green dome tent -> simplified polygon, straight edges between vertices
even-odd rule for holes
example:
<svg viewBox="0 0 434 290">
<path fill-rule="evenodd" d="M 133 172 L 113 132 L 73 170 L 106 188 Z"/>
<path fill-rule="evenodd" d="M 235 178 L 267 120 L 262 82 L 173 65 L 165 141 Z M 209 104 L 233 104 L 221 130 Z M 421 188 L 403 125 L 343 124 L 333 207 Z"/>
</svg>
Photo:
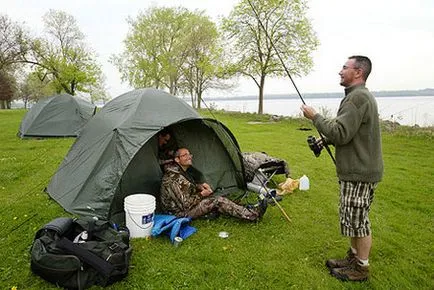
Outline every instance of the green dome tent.
<svg viewBox="0 0 434 290">
<path fill-rule="evenodd" d="M 22 138 L 27 137 L 77 137 L 81 129 L 96 112 L 96 106 L 80 98 L 72 96 L 68 94 L 60 94 L 41 100 L 31 107 L 24 117 L 20 125 L 19 131 L 17 135 Z"/>
<path fill-rule="evenodd" d="M 169 127 L 179 146 L 188 148 L 194 155 L 193 165 L 200 170 L 213 188 L 225 193 L 245 188 L 243 163 L 238 144 L 230 130 L 217 120 L 203 118 L 191 107 L 182 100 L 162 91 L 154 89 L 141 89 L 129 92 L 117 97 L 105 105 L 85 126 L 50 182 L 46 190 L 66 211 L 80 215 L 89 215 L 118 221 L 123 219 L 124 213 L 123 201 L 125 196 L 135 193 L 146 193 L 155 195 L 158 199 L 161 179 L 163 174 L 158 161 L 158 132 L 164 128 Z"/>
</svg>

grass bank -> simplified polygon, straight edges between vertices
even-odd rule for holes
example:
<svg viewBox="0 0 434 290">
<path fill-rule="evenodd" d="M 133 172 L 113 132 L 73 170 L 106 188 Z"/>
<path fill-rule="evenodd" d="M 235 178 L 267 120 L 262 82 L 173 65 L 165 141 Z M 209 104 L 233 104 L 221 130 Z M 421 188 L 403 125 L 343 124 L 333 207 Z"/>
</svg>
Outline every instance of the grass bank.
<svg viewBox="0 0 434 290">
<path fill-rule="evenodd" d="M 281 204 L 292 219 L 292 224 L 288 223 L 277 207 L 270 207 L 261 223 L 251 224 L 224 217 L 213 221 L 198 220 L 192 223 L 199 231 L 176 248 L 164 237 L 147 240 L 136 239 L 132 241 L 134 251 L 128 278 L 105 289 L 335 289 L 434 289 L 434 246 L 433 151 L 432 131 L 401 128 L 383 131 L 383 146 L 385 166 L 385 175 L 377 190 L 371 214 L 374 242 L 370 259 L 372 276 L 367 283 L 342 283 L 330 276 L 324 264 L 326 258 L 342 256 L 348 247 L 347 239 L 340 237 L 337 218 L 338 186 L 333 163 L 325 152 L 316 159 L 307 146 L 306 137 L 316 131 L 303 131 L 299 128 L 313 128 L 309 121 L 294 119 L 271 120 L 268 116 L 215 112 L 211 115 L 204 110 L 203 115 L 216 118 L 225 124 L 234 133 L 243 151 L 261 151 L 288 161 L 293 179 L 305 174 L 310 178 L 311 190 L 304 192 L 297 191 L 284 197 Z M 29 251 L 36 230 L 53 218 L 70 215 L 44 193 L 45 187 L 75 140 L 70 138 L 63 139 L 21 140 L 15 136 L 25 111 L 21 110 L 0 111 L 0 221 L 0 289 L 9 289 L 15 286 L 19 289 L 58 289 L 31 273 Z M 223 230 L 229 232 L 229 239 L 219 239 L 218 233 Z M 282 181 L 284 177 L 278 176 L 276 182 Z"/>
</svg>

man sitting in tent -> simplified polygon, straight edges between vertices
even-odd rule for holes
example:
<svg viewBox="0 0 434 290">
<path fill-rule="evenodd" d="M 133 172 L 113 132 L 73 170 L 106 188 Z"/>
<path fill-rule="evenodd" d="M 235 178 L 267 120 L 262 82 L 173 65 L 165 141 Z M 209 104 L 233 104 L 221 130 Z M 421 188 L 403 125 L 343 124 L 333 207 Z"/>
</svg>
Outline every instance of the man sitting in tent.
<svg viewBox="0 0 434 290">
<path fill-rule="evenodd" d="M 216 212 L 251 221 L 256 221 L 260 219 L 266 211 L 267 205 L 266 199 L 262 199 L 257 206 L 251 209 L 241 206 L 222 196 L 213 196 L 213 190 L 208 184 L 200 180 L 197 175 L 192 173 L 192 155 L 187 148 L 180 148 L 175 153 L 174 159 L 175 163 L 166 167 L 161 186 L 161 203 L 164 211 L 170 214 L 176 215 L 178 217 L 186 217 L 197 218 L 208 214 L 212 212 Z"/>
</svg>

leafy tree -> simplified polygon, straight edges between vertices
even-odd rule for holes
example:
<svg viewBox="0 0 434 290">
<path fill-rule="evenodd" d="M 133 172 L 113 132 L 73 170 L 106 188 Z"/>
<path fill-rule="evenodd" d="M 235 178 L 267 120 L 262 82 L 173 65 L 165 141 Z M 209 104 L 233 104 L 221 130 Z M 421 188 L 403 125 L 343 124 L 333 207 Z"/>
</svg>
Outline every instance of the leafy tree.
<svg viewBox="0 0 434 290">
<path fill-rule="evenodd" d="M 187 9 L 181 7 L 175 8 L 160 8 L 152 7 L 144 13 L 140 13 L 136 19 L 129 18 L 127 21 L 131 27 L 126 39 L 124 41 L 125 47 L 125 51 L 118 56 L 114 55 L 111 60 L 118 68 L 122 75 L 122 79 L 126 81 L 132 86 L 136 88 L 145 87 L 168 88 L 171 93 L 176 95 L 181 75 L 178 69 L 183 65 L 186 56 L 185 37 L 188 31 L 185 25 L 190 14 Z"/>
<path fill-rule="evenodd" d="M 216 26 L 204 13 L 199 11 L 191 12 L 182 7 L 172 8 L 160 8 L 152 7 L 134 19 L 128 19 L 130 30 L 124 42 L 125 46 L 124 52 L 119 55 L 112 56 L 111 60 L 118 68 L 122 75 L 122 79 L 134 87 L 151 87 L 168 89 L 171 94 L 188 93 L 192 96 L 192 107 L 200 107 L 202 93 L 209 88 L 223 86 L 216 77 L 219 71 L 221 59 L 218 44 L 219 35 Z"/>
<path fill-rule="evenodd" d="M 219 41 L 219 33 L 215 24 L 209 18 L 201 13 L 192 14 L 186 25 L 190 31 L 186 37 L 185 44 L 187 48 L 187 54 L 184 65 L 182 68 L 183 80 L 182 91 L 190 94 L 191 98 L 192 106 L 197 108 L 201 108 L 202 95 L 205 90 L 212 88 L 226 88 L 229 86 L 223 82 L 224 77 L 222 73 L 224 65 L 222 55 L 222 50 Z"/>
<path fill-rule="evenodd" d="M 42 76 L 41 81 L 50 80 L 57 93 L 65 92 L 74 95 L 76 91 L 80 91 L 92 93 L 96 87 L 101 95 L 101 88 L 104 88 L 104 80 L 100 67 L 96 62 L 94 52 L 87 47 L 84 41 L 84 36 L 80 30 L 74 17 L 62 11 L 51 10 L 43 16 L 46 32 L 46 37 L 35 38 L 31 45 L 31 49 L 28 54 L 23 56 L 23 61 L 33 65 L 36 72 L 39 76 Z"/>
<path fill-rule="evenodd" d="M 307 8 L 305 1 L 301 0 L 241 0 L 235 7 L 227 18 L 223 18 L 222 28 L 228 41 L 227 47 L 230 47 L 237 73 L 253 80 L 259 91 L 259 100 L 258 113 L 263 114 L 263 98 L 266 76 L 286 76 L 285 71 L 273 46 L 277 49 L 286 66 L 292 75 L 299 76 L 307 74 L 313 66 L 311 52 L 316 49 L 319 43 L 308 19 L 305 15 Z M 256 12 L 251 8 L 252 4 Z M 265 34 L 264 28 L 269 37 Z"/>
</svg>

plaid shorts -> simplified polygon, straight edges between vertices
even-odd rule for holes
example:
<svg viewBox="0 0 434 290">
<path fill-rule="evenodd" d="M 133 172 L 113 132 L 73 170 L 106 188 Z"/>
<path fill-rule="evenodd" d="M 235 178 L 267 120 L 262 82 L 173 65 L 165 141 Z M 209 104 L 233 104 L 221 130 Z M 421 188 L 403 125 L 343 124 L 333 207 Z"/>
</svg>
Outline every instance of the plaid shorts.
<svg viewBox="0 0 434 290">
<path fill-rule="evenodd" d="M 352 237 L 362 237 L 369 236 L 371 232 L 369 216 L 370 207 L 374 197 L 374 191 L 378 183 L 355 182 L 349 181 L 340 181 L 340 193 L 339 212 L 341 231 L 342 235 Z"/>
</svg>

